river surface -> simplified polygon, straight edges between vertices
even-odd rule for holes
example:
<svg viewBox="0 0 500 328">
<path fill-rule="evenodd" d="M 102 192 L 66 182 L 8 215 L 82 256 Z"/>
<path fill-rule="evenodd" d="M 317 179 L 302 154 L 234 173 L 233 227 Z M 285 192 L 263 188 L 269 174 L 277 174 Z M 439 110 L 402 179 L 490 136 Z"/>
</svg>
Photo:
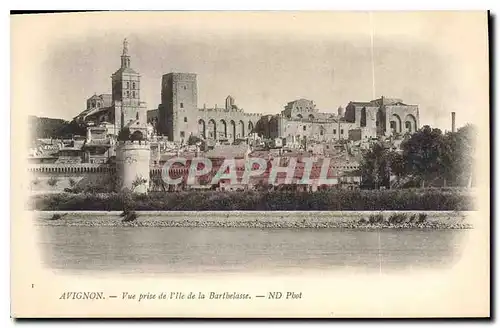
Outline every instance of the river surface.
<svg viewBox="0 0 500 328">
<path fill-rule="evenodd" d="M 206 272 L 217 273 L 240 272 L 291 272 L 295 270 L 339 270 L 347 268 L 354 271 L 422 269 L 426 268 L 449 267 L 458 260 L 469 230 L 400 230 L 390 229 L 377 231 L 326 229 L 290 229 L 143 227 L 37 226 L 40 233 L 38 241 L 44 265 L 57 271 L 86 273 L 107 271 L 125 274 L 150 273 L 197 273 Z"/>
</svg>

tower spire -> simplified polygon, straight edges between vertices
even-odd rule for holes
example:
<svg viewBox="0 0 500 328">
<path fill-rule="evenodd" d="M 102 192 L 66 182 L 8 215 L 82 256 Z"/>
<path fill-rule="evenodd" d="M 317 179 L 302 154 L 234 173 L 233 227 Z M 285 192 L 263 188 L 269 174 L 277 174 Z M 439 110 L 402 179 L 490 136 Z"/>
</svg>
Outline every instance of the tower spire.
<svg viewBox="0 0 500 328">
<path fill-rule="evenodd" d="M 126 37 L 123 42 L 123 51 L 122 55 L 125 56 L 129 55 L 128 54 L 128 41 Z"/>
<path fill-rule="evenodd" d="M 126 68 L 130 67 L 130 57 L 128 54 L 128 41 L 126 37 L 123 42 L 123 49 L 121 59 L 121 66 L 122 68 Z"/>
</svg>

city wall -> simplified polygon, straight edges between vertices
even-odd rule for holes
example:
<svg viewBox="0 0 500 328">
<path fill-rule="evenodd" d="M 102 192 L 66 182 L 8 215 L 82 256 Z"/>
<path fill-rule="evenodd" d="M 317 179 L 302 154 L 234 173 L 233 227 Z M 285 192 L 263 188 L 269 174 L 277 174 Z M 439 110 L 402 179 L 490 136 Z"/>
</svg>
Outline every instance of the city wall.
<svg viewBox="0 0 500 328">
<path fill-rule="evenodd" d="M 102 164 L 86 164 L 32 164 L 28 166 L 28 172 L 30 176 L 30 184 L 29 189 L 34 193 L 57 193 L 64 192 L 67 188 L 74 189 L 84 190 L 93 189 L 101 189 L 110 191 L 113 189 L 116 170 L 114 165 Z"/>
</svg>

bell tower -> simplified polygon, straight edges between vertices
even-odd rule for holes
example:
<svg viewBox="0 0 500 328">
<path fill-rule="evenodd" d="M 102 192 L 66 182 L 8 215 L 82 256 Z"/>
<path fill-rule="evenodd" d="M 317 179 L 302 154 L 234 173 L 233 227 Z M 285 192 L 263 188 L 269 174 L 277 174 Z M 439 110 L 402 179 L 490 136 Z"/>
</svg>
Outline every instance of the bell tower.
<svg viewBox="0 0 500 328">
<path fill-rule="evenodd" d="M 131 61 L 129 53 L 129 44 L 127 39 L 125 38 L 123 42 L 123 47 L 121 57 L 121 67 L 111 76 L 112 82 L 112 99 L 114 106 L 115 129 L 119 130 L 134 121 L 139 121 L 145 124 L 146 122 L 147 111 L 144 103 L 140 101 L 140 93 L 141 89 L 140 76 L 135 70 L 131 68 Z"/>
</svg>

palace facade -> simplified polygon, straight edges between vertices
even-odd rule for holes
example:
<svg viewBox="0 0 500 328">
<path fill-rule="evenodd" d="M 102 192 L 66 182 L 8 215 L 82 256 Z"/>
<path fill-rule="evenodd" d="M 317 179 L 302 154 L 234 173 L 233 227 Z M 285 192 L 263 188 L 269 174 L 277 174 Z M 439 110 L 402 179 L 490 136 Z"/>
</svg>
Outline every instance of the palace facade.
<svg viewBox="0 0 500 328">
<path fill-rule="evenodd" d="M 400 99 L 387 98 L 383 97 L 367 102 L 351 102 L 347 105 L 345 110 L 340 106 L 336 113 L 330 113 L 320 112 L 312 100 L 300 99 L 288 103 L 279 115 L 263 115 L 256 125 L 256 132 L 267 138 L 284 138 L 286 144 L 300 144 L 306 141 L 329 142 L 337 140 L 351 140 L 356 141 L 374 138 L 401 135 L 415 132 L 419 127 L 419 110 L 417 105 L 407 105 Z"/>
<path fill-rule="evenodd" d="M 243 139 L 253 132 L 255 125 L 262 115 L 257 113 L 247 113 L 237 106 L 233 97 L 227 96 L 224 107 L 198 107 L 197 88 L 197 75 L 193 73 L 169 73 L 162 76 L 161 103 L 157 110 L 148 111 L 148 121 L 157 127 L 158 134 L 167 136 L 170 141 L 179 142 L 187 141 L 190 136 L 196 136 L 208 140 L 232 143 L 238 139 Z"/>
</svg>

